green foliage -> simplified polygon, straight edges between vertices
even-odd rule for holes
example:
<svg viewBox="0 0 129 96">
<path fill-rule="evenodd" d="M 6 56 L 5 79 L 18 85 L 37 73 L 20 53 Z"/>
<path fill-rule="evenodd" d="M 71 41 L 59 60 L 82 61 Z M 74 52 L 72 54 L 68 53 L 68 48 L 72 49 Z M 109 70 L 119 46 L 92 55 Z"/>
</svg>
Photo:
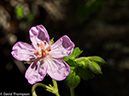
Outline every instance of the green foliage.
<svg viewBox="0 0 129 96">
<path fill-rule="evenodd" d="M 66 62 L 72 67 L 78 66 L 78 63 L 74 60 L 70 59 L 69 58 Z M 64 59 L 64 61 L 65 61 L 65 60 Z"/>
<path fill-rule="evenodd" d="M 71 87 L 75 88 L 80 82 L 80 78 L 84 79 L 85 80 L 92 79 L 94 76 L 94 74 L 102 74 L 101 68 L 100 66 L 104 64 L 106 64 L 106 63 L 102 58 L 98 56 L 82 57 L 78 58 L 78 56 L 84 51 L 81 51 L 77 46 L 73 51 L 71 55 L 68 56 L 63 58 L 64 62 L 65 60 L 69 65 L 71 69 L 71 71 L 69 75 L 67 76 L 66 81 L 70 87 Z"/>
<path fill-rule="evenodd" d="M 100 65 L 106 64 L 106 61 L 100 57 L 98 56 L 91 56 L 86 58 L 92 62 L 95 62 L 99 64 Z"/>
<path fill-rule="evenodd" d="M 100 66 L 95 62 L 92 62 L 88 64 L 88 67 L 93 73 L 98 74 L 102 74 Z"/>
<path fill-rule="evenodd" d="M 74 70 L 76 68 L 72 67 L 71 66 L 71 71 L 69 75 L 67 76 L 66 81 L 69 86 L 74 88 L 77 87 L 80 82 L 80 79 L 81 81 L 79 74 L 78 76 Z"/>
<path fill-rule="evenodd" d="M 77 74 L 84 80 L 92 79 L 94 76 L 94 74 L 87 68 L 88 69 L 84 69 L 81 67 L 77 67 L 76 70 Z"/>
<path fill-rule="evenodd" d="M 17 7 L 16 6 L 15 11 L 16 16 L 18 19 L 22 19 L 24 16 L 24 14 L 23 7 L 19 7 L 21 6 Z"/>
<path fill-rule="evenodd" d="M 85 69 L 87 69 L 89 61 L 86 59 L 84 58 L 86 57 L 83 57 L 76 59 L 76 63 L 77 62 L 79 67 L 81 67 Z"/>
<path fill-rule="evenodd" d="M 82 51 L 77 47 L 76 47 L 71 54 L 71 55 L 68 56 L 63 58 L 63 60 L 68 61 L 66 60 L 72 59 L 73 60 L 79 56 L 83 51 Z"/>
<path fill-rule="evenodd" d="M 24 13 L 24 7 L 23 6 L 19 6 L 15 8 L 15 11 L 14 9 L 17 19 L 21 20 L 22 19 L 27 19 L 25 20 L 29 21 L 33 20 L 34 16 L 35 15 L 31 12 L 29 12 L 26 16 Z"/>
</svg>

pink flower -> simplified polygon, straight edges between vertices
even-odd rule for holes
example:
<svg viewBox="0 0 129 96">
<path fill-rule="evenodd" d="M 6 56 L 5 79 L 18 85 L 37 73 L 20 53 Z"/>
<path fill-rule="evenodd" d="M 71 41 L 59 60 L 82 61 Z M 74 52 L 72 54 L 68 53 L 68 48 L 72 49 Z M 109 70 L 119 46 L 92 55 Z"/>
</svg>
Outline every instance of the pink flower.
<svg viewBox="0 0 129 96">
<path fill-rule="evenodd" d="M 22 42 L 18 42 L 13 46 L 11 54 L 13 55 L 13 57 L 20 61 L 33 61 L 26 71 L 25 76 L 30 84 L 33 84 L 39 81 L 42 81 L 46 75 L 47 74 L 52 78 L 58 81 L 65 79 L 67 75 L 68 75 L 70 71 L 70 67 L 69 66 L 66 62 L 61 59 L 62 58 L 71 54 L 74 48 L 74 44 L 70 39 L 69 37 L 65 35 L 58 40 L 53 44 L 50 47 L 49 42 L 49 36 L 47 32 L 47 31 L 43 25 L 39 25 L 35 27 L 32 27 L 29 31 L 30 37 L 31 43 L 32 41 L 33 46 L 29 44 Z"/>
</svg>

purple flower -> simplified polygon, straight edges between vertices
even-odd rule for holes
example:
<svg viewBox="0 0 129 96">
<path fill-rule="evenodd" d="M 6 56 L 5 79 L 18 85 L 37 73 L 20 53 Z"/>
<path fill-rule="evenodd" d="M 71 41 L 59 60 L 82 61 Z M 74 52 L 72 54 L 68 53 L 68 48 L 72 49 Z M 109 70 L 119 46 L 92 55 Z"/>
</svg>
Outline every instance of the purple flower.
<svg viewBox="0 0 129 96">
<path fill-rule="evenodd" d="M 68 75 L 70 71 L 70 67 L 69 66 L 66 62 L 61 59 L 62 58 L 71 54 L 74 48 L 74 44 L 70 39 L 69 37 L 65 35 L 58 40 L 53 44 L 50 47 L 49 40 L 49 36 L 47 32 L 47 31 L 43 25 L 39 25 L 35 27 L 33 27 L 29 30 L 30 38 L 32 45 L 22 42 L 18 42 L 13 46 L 11 54 L 13 55 L 13 57 L 20 61 L 33 61 L 26 71 L 25 76 L 30 84 L 33 84 L 39 81 L 42 81 L 46 75 L 47 74 L 52 78 L 58 81 L 65 79 L 67 75 Z"/>
</svg>

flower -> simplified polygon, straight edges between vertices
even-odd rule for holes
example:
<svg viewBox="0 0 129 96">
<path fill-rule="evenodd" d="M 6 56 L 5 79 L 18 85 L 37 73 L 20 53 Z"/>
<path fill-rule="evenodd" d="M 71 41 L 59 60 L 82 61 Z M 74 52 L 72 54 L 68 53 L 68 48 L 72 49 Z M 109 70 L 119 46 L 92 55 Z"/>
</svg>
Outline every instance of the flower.
<svg viewBox="0 0 129 96">
<path fill-rule="evenodd" d="M 25 76 L 30 84 L 33 84 L 39 81 L 42 81 L 46 75 L 47 74 L 52 78 L 58 81 L 64 80 L 66 78 L 70 71 L 70 67 L 69 66 L 66 62 L 61 59 L 62 58 L 71 54 L 74 48 L 74 44 L 70 39 L 69 37 L 65 35 L 63 36 L 53 44 L 51 46 L 49 43 L 49 36 L 47 31 L 43 25 L 37 25 L 36 27 L 32 27 L 29 31 L 30 37 L 30 39 L 32 43 L 32 45 L 28 44 L 24 42 L 18 42 L 13 46 L 12 51 L 11 53 L 13 57 L 20 61 L 33 61 L 26 71 Z"/>
</svg>

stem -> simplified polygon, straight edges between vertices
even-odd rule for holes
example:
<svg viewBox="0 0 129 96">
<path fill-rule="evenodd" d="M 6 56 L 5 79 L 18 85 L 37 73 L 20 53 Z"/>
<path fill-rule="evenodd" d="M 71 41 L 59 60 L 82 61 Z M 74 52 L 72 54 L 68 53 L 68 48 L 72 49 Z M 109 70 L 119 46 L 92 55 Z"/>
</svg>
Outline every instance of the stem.
<svg viewBox="0 0 129 96">
<path fill-rule="evenodd" d="M 46 88 L 46 90 L 50 92 L 55 94 L 56 96 L 60 96 L 58 92 L 58 88 L 56 80 L 52 79 L 52 80 L 54 87 L 50 85 L 48 86 L 44 84 L 40 83 L 37 83 L 32 86 L 32 94 L 33 96 L 37 96 L 36 91 L 35 92 L 36 87 L 40 86 Z"/>
<path fill-rule="evenodd" d="M 60 96 L 58 92 L 58 90 L 57 81 L 53 79 L 52 80 L 55 90 L 55 92 L 56 96 Z"/>
<path fill-rule="evenodd" d="M 32 86 L 32 94 L 33 96 L 37 96 L 37 95 L 35 90 L 37 86 L 40 86 L 45 88 L 49 90 L 47 91 L 52 91 L 53 89 L 46 85 L 41 83 L 36 83 L 36 84 Z"/>
<path fill-rule="evenodd" d="M 52 79 L 53 84 L 55 88 L 55 89 L 59 89 L 58 88 L 56 80 Z"/>
<path fill-rule="evenodd" d="M 72 87 L 70 87 L 70 90 L 71 96 L 74 96 L 74 88 Z"/>
</svg>

